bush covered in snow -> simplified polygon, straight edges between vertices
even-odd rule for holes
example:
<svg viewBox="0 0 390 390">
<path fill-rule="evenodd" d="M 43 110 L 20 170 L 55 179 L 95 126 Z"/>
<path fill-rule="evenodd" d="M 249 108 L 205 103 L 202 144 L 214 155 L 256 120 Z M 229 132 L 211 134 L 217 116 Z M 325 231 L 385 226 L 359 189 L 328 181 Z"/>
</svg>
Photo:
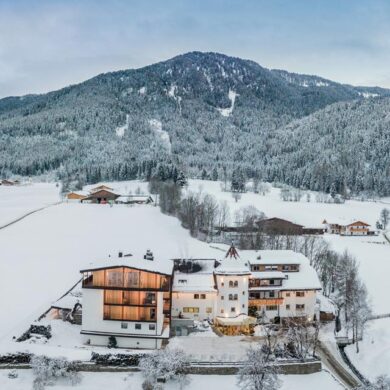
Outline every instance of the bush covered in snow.
<svg viewBox="0 0 390 390">
<path fill-rule="evenodd" d="M 31 360 L 31 366 L 34 374 L 33 389 L 36 390 L 43 390 L 45 386 L 54 384 L 58 380 L 62 380 L 72 385 L 72 386 L 81 382 L 81 377 L 77 370 L 77 362 L 70 362 L 63 358 L 50 358 L 46 356 L 34 356 Z"/>
<path fill-rule="evenodd" d="M 25 341 L 29 339 L 34 335 L 39 335 L 43 336 L 47 339 L 50 339 L 52 336 L 51 331 L 51 327 L 50 325 L 44 326 L 46 325 L 31 325 L 28 330 L 21 335 L 16 341 L 19 342 Z"/>
<path fill-rule="evenodd" d="M 141 358 L 142 358 L 146 355 L 144 354 L 101 354 L 93 352 L 92 353 L 91 361 L 95 363 L 100 365 L 111 366 L 138 366 Z"/>
</svg>

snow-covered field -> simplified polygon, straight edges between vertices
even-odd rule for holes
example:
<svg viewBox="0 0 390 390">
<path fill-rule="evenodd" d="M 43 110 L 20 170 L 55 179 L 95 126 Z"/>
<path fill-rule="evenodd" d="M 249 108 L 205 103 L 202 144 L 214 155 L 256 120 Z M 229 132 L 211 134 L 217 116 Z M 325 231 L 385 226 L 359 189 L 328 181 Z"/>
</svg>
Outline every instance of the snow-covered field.
<svg viewBox="0 0 390 390">
<path fill-rule="evenodd" d="M 78 385 L 72 387 L 68 384 L 56 384 L 53 388 L 57 390 L 67 390 L 71 389 L 80 390 L 92 390 L 108 388 L 118 390 L 141 390 L 143 379 L 141 373 L 114 373 L 82 373 L 82 382 Z M 326 371 L 309 375 L 283 375 L 280 377 L 283 383 L 281 390 L 291 390 L 295 389 L 306 390 L 333 390 L 344 389 Z M 239 389 L 235 376 L 225 375 L 220 376 L 212 375 L 189 375 L 190 381 L 189 386 L 185 389 L 192 390 L 198 390 L 204 388 L 231 390 L 235 390 Z M 33 377 L 31 370 L 19 370 L 17 379 L 8 379 L 9 370 L 0 370 L 0 388 L 3 390 L 20 390 L 31 389 Z M 179 390 L 178 384 L 167 383 L 163 389 L 172 390 Z"/>
<path fill-rule="evenodd" d="M 374 320 L 369 322 L 369 327 L 364 337 L 364 340 L 359 344 L 360 352 L 356 354 L 356 347 L 352 345 L 346 348 L 348 355 L 352 362 L 367 378 L 371 379 L 385 373 L 389 373 L 390 359 L 390 318 L 383 318 L 385 319 Z"/>
<path fill-rule="evenodd" d="M 12 186 L 4 186 L 0 185 L 0 227 L 20 217 L 29 212 L 56 202 L 60 201 L 59 190 L 54 183 L 33 183 L 35 184 Z"/>
</svg>

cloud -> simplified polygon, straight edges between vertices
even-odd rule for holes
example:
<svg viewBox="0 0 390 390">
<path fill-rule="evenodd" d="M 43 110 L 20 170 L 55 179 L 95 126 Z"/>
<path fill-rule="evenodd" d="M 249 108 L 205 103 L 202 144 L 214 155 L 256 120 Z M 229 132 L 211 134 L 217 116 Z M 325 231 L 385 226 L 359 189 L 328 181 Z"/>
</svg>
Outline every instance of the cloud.
<svg viewBox="0 0 390 390">
<path fill-rule="evenodd" d="M 0 96 L 44 92 L 82 81 L 99 73 L 121 69 L 139 67 L 192 50 L 215 51 L 255 60 L 264 66 L 320 75 L 342 82 L 360 84 L 376 78 L 374 73 L 386 74 L 390 64 L 389 49 L 390 24 L 388 19 L 389 11 L 386 2 L 375 0 L 369 3 L 358 0 L 354 2 L 341 2 L 334 0 L 314 3 L 308 0 L 281 1 L 249 0 L 244 2 L 236 0 L 210 0 L 206 3 L 201 1 L 164 0 L 133 1 L 115 0 L 108 1 L 42 0 L 38 2 L 2 0 L 0 4 Z"/>
</svg>

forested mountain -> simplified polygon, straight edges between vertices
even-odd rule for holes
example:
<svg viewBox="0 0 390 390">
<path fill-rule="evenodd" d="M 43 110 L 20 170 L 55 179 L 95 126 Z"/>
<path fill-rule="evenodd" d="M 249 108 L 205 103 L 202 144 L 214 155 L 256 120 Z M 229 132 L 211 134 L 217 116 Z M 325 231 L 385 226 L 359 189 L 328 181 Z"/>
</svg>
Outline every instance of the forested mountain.
<svg viewBox="0 0 390 390">
<path fill-rule="evenodd" d="M 46 94 L 0 99 L 0 175 L 33 175 L 56 169 L 60 176 L 78 175 L 88 181 L 148 177 L 158 171 L 164 176 L 164 169 L 175 166 L 191 175 L 201 175 L 215 178 L 230 175 L 234 168 L 241 169 L 247 177 L 258 176 L 267 179 L 284 181 L 295 185 L 327 190 L 333 181 L 345 184 L 356 190 L 361 188 L 348 175 L 358 172 L 362 175 L 363 189 L 381 189 L 369 181 L 367 175 L 378 167 L 373 163 L 373 147 L 369 153 L 348 153 L 348 169 L 341 169 L 345 165 L 344 148 L 354 152 L 360 145 L 360 138 L 352 123 L 361 128 L 363 117 L 359 113 L 372 105 L 371 115 L 377 114 L 377 126 L 367 126 L 365 139 L 380 137 L 375 145 L 387 142 L 386 123 L 380 120 L 380 110 L 387 107 L 387 100 L 381 97 L 390 95 L 388 89 L 345 86 L 314 76 L 300 75 L 278 70 L 268 70 L 253 62 L 214 53 L 191 52 L 169 60 L 139 69 L 102 74 L 85 82 Z M 344 123 L 352 133 L 343 148 L 336 138 L 342 135 L 342 115 L 354 117 Z M 318 147 L 329 138 L 329 147 Z M 384 125 L 381 134 L 377 134 L 380 122 Z M 331 121 L 338 112 L 340 120 Z M 320 178 L 324 171 L 329 176 L 325 179 Z M 350 104 L 339 103 L 353 100 L 358 101 Z M 309 139 L 318 144 L 310 146 Z M 336 167 L 332 167 L 332 161 L 337 161 Z"/>
</svg>

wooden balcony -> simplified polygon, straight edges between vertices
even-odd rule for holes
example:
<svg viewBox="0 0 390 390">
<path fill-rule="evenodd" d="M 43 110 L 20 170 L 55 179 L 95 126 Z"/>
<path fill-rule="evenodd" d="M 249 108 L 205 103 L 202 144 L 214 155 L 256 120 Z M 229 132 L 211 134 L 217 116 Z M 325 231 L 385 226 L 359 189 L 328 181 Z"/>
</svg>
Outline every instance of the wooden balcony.
<svg viewBox="0 0 390 390">
<path fill-rule="evenodd" d="M 279 305 L 283 304 L 284 298 L 263 298 L 261 299 L 249 299 L 248 304 L 250 306 L 258 306 L 275 305 Z"/>
</svg>

